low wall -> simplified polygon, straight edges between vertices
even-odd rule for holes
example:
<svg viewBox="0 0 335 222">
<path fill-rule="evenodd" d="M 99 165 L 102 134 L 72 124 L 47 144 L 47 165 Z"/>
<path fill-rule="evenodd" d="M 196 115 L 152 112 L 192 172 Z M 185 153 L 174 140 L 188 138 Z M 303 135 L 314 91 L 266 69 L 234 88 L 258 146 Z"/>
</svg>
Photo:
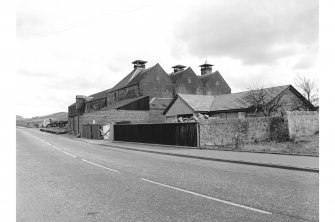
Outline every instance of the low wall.
<svg viewBox="0 0 335 222">
<path fill-rule="evenodd" d="M 200 146 L 219 146 L 234 145 L 238 147 L 242 144 L 249 143 L 253 143 L 263 141 L 285 141 L 289 139 L 287 122 L 284 117 L 258 117 L 256 118 L 248 118 L 240 119 L 236 118 L 224 119 L 214 119 L 202 120 L 199 122 L 200 134 Z"/>
<path fill-rule="evenodd" d="M 103 125 L 108 123 L 112 123 L 124 121 L 129 121 L 132 123 L 143 123 L 148 122 L 149 118 L 149 112 L 147 111 L 141 111 L 121 110 L 117 110 L 111 109 L 113 110 L 99 111 L 84 114 L 82 124 L 96 124 Z"/>
<path fill-rule="evenodd" d="M 319 130 L 319 112 L 315 111 L 289 111 L 285 113 L 287 114 L 287 116 L 288 126 L 291 139 L 292 138 L 302 136 L 307 136 L 312 135 L 318 132 Z"/>
</svg>

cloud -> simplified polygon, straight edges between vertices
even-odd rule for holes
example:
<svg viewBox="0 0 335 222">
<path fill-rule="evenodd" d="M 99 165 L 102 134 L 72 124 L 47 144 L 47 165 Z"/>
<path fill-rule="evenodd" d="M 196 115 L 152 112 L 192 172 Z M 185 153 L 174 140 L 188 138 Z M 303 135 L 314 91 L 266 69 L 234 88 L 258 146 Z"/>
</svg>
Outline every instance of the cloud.
<svg viewBox="0 0 335 222">
<path fill-rule="evenodd" d="M 315 56 L 309 55 L 305 56 L 304 56 L 293 65 L 292 69 L 297 70 L 304 70 L 314 66 L 316 61 L 316 60 Z"/>
<path fill-rule="evenodd" d="M 16 73 L 17 77 L 19 78 L 23 76 L 28 76 L 34 78 L 34 77 L 39 78 L 52 78 L 53 76 L 52 74 L 44 72 L 34 72 L 24 69 L 20 68 L 22 69 L 19 69 Z"/>
<path fill-rule="evenodd" d="M 30 13 L 26 13 L 18 12 L 16 15 L 16 33 L 17 37 L 22 38 L 28 37 L 32 35 L 35 35 L 44 24 L 44 22 L 42 18 L 34 14 Z"/>
<path fill-rule="evenodd" d="M 312 0 L 255 0 L 251 1 L 239 0 L 227 0 L 225 1 L 211 1 L 201 4 L 191 13 L 187 13 L 174 31 L 178 44 L 185 44 L 189 54 L 202 58 L 210 56 L 215 57 L 229 57 L 240 60 L 245 64 L 271 64 L 281 58 L 291 56 L 300 53 L 302 47 L 307 48 L 318 40 L 318 1 Z"/>
</svg>

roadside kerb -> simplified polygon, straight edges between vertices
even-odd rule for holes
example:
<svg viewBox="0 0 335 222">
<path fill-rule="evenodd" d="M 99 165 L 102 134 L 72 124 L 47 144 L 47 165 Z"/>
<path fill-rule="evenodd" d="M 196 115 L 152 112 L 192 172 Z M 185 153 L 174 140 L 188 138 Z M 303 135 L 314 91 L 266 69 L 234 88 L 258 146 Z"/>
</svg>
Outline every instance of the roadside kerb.
<svg viewBox="0 0 335 222">
<path fill-rule="evenodd" d="M 206 157 L 190 155 L 182 154 L 167 152 L 163 152 L 151 150 L 147 150 L 132 148 L 121 146 L 116 145 L 100 144 L 96 144 L 103 146 L 116 148 L 129 150 L 143 152 L 159 154 L 166 155 L 181 157 L 188 158 L 192 158 L 197 159 L 214 161 L 241 164 L 257 166 L 284 169 L 290 170 L 303 171 L 310 172 L 319 173 L 319 169 L 303 167 L 292 166 L 288 165 L 273 164 L 267 163 L 260 163 L 247 161 L 235 160 L 218 158 Z"/>
<path fill-rule="evenodd" d="M 144 152 L 158 154 L 165 155 L 181 157 L 205 160 L 221 162 L 250 165 L 257 166 L 275 168 L 290 170 L 301 171 L 317 173 L 319 173 L 319 169 L 317 168 L 300 167 L 296 166 L 266 163 L 255 162 L 239 160 L 227 159 L 220 158 L 206 157 L 196 155 L 182 154 L 175 153 L 166 151 L 162 152 L 163 151 L 158 151 L 147 149 L 139 149 L 122 146 L 112 144 L 94 143 L 90 141 L 83 140 L 80 138 L 71 138 L 79 141 L 87 143 L 108 147 L 135 151 Z M 167 147 L 171 147 L 173 146 L 165 145 L 159 145 L 162 146 Z M 187 148 L 190 149 L 195 149 L 197 148 L 191 147 Z M 143 143 L 139 143 L 139 144 L 144 145 Z M 147 145 L 152 145 L 150 144 L 144 144 Z M 131 144 L 135 144 L 137 143 L 133 143 Z"/>
</svg>

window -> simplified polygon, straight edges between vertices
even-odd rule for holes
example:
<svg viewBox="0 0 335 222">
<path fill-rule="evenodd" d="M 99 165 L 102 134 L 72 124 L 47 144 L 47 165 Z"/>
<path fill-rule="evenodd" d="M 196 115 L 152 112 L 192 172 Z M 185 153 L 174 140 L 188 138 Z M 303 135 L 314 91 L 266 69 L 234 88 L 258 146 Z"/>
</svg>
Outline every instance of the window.
<svg viewBox="0 0 335 222">
<path fill-rule="evenodd" d="M 216 81 L 216 84 L 217 86 L 220 85 L 219 81 Z"/>
<path fill-rule="evenodd" d="M 188 78 L 188 83 L 192 83 L 192 82 L 191 78 Z"/>
</svg>

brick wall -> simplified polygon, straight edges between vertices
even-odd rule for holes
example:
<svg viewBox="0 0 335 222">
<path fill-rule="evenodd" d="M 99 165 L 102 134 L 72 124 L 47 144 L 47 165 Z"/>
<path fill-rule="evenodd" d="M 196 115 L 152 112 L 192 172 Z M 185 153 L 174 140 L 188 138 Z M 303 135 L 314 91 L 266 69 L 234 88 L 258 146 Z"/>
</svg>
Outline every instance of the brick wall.
<svg viewBox="0 0 335 222">
<path fill-rule="evenodd" d="M 148 122 L 149 118 L 149 112 L 147 111 L 141 111 L 121 110 L 117 110 L 111 109 L 113 110 L 100 111 L 89 113 L 84 114 L 83 117 L 83 124 L 93 124 L 93 120 L 95 120 L 95 124 L 99 124 L 101 125 L 113 122 L 128 121 L 132 123 L 143 123 Z"/>
<path fill-rule="evenodd" d="M 319 112 L 315 111 L 289 111 L 285 113 L 287 114 L 288 126 L 291 139 L 292 138 L 299 136 L 305 136 L 312 135 L 319 131 Z"/>
<path fill-rule="evenodd" d="M 284 140 L 288 140 L 288 129 L 287 122 L 284 117 L 259 117 L 257 118 L 250 118 L 240 119 L 236 118 L 220 119 L 214 119 L 202 120 L 199 122 L 200 130 L 200 146 L 222 146 L 239 144 L 273 140 L 277 141 Z"/>
</svg>

